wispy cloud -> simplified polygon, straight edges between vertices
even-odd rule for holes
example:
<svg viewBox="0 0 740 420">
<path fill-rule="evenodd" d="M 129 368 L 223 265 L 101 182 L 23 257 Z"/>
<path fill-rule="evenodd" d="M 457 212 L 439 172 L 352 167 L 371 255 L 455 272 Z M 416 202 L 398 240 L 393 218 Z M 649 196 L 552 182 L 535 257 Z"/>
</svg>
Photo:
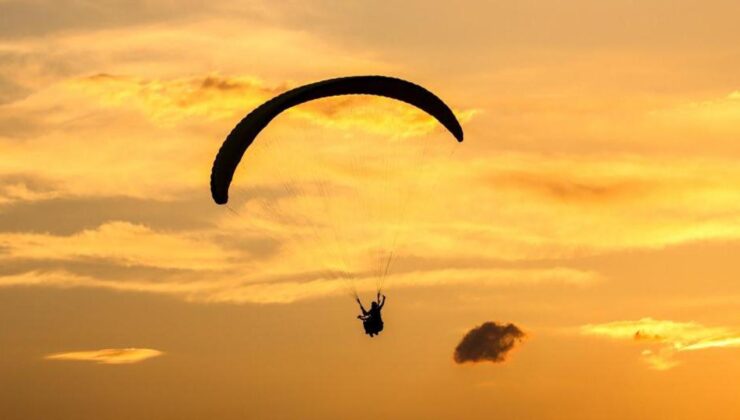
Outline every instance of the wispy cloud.
<svg viewBox="0 0 740 420">
<path fill-rule="evenodd" d="M 251 302 L 287 302 L 342 293 L 343 285 L 331 282 L 333 277 L 301 278 L 303 273 L 330 268 L 357 273 L 371 272 L 378 256 L 389 251 L 396 230 L 403 245 L 395 257 L 424 256 L 417 268 L 419 275 L 391 270 L 395 284 L 417 287 L 454 282 L 475 285 L 501 285 L 529 283 L 590 284 L 601 277 L 593 272 L 569 269 L 567 259 L 635 249 L 656 249 L 695 241 L 740 239 L 740 168 L 730 162 L 673 160 L 657 163 L 635 158 L 620 159 L 509 155 L 466 163 L 446 162 L 440 168 L 442 181 L 420 189 L 423 199 L 408 201 L 406 218 L 397 217 L 394 199 L 376 200 L 390 181 L 401 191 L 413 187 L 413 171 L 403 168 L 390 178 L 370 177 L 354 190 L 329 182 L 325 191 L 313 191 L 307 182 L 303 194 L 288 194 L 279 182 L 263 183 L 272 173 L 265 169 L 260 180 L 237 181 L 236 189 L 247 185 L 245 205 L 233 207 L 240 213 L 191 211 L 188 224 L 163 224 L 164 214 L 145 215 L 144 211 L 110 211 L 102 207 L 95 212 L 96 227 L 78 223 L 59 229 L 38 223 L 33 232 L 0 233 L 1 259 L 9 264 L 16 260 L 39 260 L 38 274 L 49 268 L 45 261 L 78 261 L 93 259 L 117 266 L 145 266 L 189 271 L 187 282 L 218 284 L 202 292 L 182 293 L 183 276 L 164 275 L 156 281 L 158 291 L 172 284 L 176 294 L 195 301 Z M 477 261 L 522 262 L 547 259 L 562 260 L 541 271 L 461 267 L 448 270 L 433 261 L 465 258 Z M 322 160 L 308 166 L 320 180 L 331 180 L 338 168 L 321 171 Z M 153 288 L 148 279 L 129 278 L 127 284 L 136 284 L 140 290 Z M 106 288 L 110 279 L 103 277 L 81 283 Z M 201 176 L 202 206 L 210 206 Z M 302 279 L 294 284 L 280 280 L 292 276 Z M 105 220 L 120 216 L 137 222 Z M 284 191 L 279 194 L 261 193 L 257 187 L 272 191 Z M 78 206 L 74 210 L 84 214 L 90 207 Z M 258 169 L 270 161 L 253 161 Z M 51 199 L 29 199 L 39 205 Z M 177 206 L 169 206 L 166 211 L 178 213 Z M 112 200 L 108 206 L 121 206 L 120 201 Z M 147 226 L 147 219 L 157 223 L 156 227 Z"/>
<path fill-rule="evenodd" d="M 69 95 L 81 93 L 97 104 L 111 108 L 135 110 L 141 112 L 142 118 L 148 119 L 157 124 L 175 125 L 189 118 L 197 118 L 213 120 L 235 118 L 240 114 L 244 114 L 263 102 L 285 90 L 284 86 L 270 86 L 265 82 L 253 77 L 232 77 L 213 75 L 208 76 L 166 79 L 146 79 L 121 75 L 99 74 L 72 80 L 65 83 Z"/>
<path fill-rule="evenodd" d="M 71 288 L 91 288 L 124 292 L 150 293 L 176 297 L 191 302 L 254 304 L 285 304 L 298 301 L 350 294 L 355 290 L 367 292 L 376 290 L 376 277 L 368 274 L 345 276 L 322 272 L 293 275 L 294 280 L 276 280 L 262 274 L 263 280 L 256 276 L 242 276 L 231 273 L 212 273 L 209 279 L 198 276 L 165 276 L 155 279 L 119 278 L 101 278 L 60 270 L 34 271 L 0 276 L 0 287 L 49 287 L 66 289 Z M 548 284 L 561 286 L 580 287 L 592 285 L 603 279 L 598 273 L 564 268 L 547 269 L 481 269 L 423 270 L 401 274 L 391 274 L 386 280 L 386 285 L 396 288 L 438 287 L 464 284 L 484 288 L 526 286 Z"/>
<path fill-rule="evenodd" d="M 43 357 L 48 360 L 73 361 L 83 361 L 92 362 L 98 364 L 116 365 L 123 364 L 133 364 L 142 362 L 149 359 L 163 355 L 164 353 L 158 350 L 143 348 L 113 348 L 109 349 L 103 349 L 97 350 L 68 352 L 51 354 Z"/>
<path fill-rule="evenodd" d="M 740 329 L 728 327 L 710 327 L 694 322 L 681 322 L 645 318 L 635 321 L 618 321 L 601 324 L 591 324 L 581 327 L 582 334 L 600 336 L 620 340 L 630 340 L 652 348 L 644 349 L 642 354 L 645 361 L 653 368 L 659 370 L 668 370 L 678 365 L 680 361 L 675 359 L 676 353 L 716 348 L 733 348 L 740 347 Z"/>
<path fill-rule="evenodd" d="M 52 199 L 60 195 L 59 186 L 54 183 L 37 176 L 22 174 L 5 174 L 0 176 L 0 206 L 7 203 L 23 202 L 27 202 Z"/>
<path fill-rule="evenodd" d="M 145 265 L 166 268 L 199 269 L 223 269 L 228 267 L 229 259 L 239 255 L 235 250 L 226 250 L 204 237 L 179 233 L 157 232 L 145 226 L 122 222 L 108 222 L 95 229 L 85 230 L 66 236 L 30 233 L 10 233 L 0 234 L 0 246 L 4 251 L 0 259 L 72 260 L 90 258 L 106 259 L 116 264 L 129 265 Z"/>
<path fill-rule="evenodd" d="M 511 155 L 489 160 L 475 171 L 483 176 L 477 181 L 488 188 L 487 194 L 496 199 L 475 204 L 493 220 L 488 226 L 489 243 L 498 243 L 499 252 L 513 259 L 551 256 L 557 258 L 579 255 L 600 254 L 627 249 L 653 249 L 705 240 L 727 240 L 740 238 L 740 168 L 735 161 L 691 158 L 643 158 L 635 156 L 596 157 Z M 483 233 L 483 219 L 475 220 Z"/>
<path fill-rule="evenodd" d="M 733 91 L 722 97 L 717 97 L 677 104 L 673 106 L 653 111 L 651 115 L 655 117 L 657 121 L 677 129 L 689 130 L 696 132 L 710 133 L 714 136 L 721 135 L 737 135 L 740 121 L 740 91 Z"/>
<path fill-rule="evenodd" d="M 395 288 L 411 288 L 459 285 L 487 288 L 520 286 L 536 284 L 549 284 L 581 287 L 595 284 L 603 279 L 598 273 L 564 268 L 552 269 L 470 269 L 444 270 L 423 270 L 407 273 L 390 275 L 385 281 L 388 286 Z M 349 293 L 355 288 L 365 292 L 374 291 L 376 287 L 376 278 L 372 276 L 349 279 L 326 278 L 302 282 L 274 282 L 238 285 L 198 296 L 194 295 L 194 300 L 203 300 L 211 302 L 250 303 L 289 303 L 301 300 L 333 296 Z"/>
<path fill-rule="evenodd" d="M 69 81 L 70 92 L 83 92 L 101 104 L 109 107 L 138 110 L 144 117 L 158 124 L 173 125 L 192 117 L 220 120 L 230 118 L 234 124 L 251 110 L 272 97 L 293 87 L 285 84 L 274 86 L 256 78 L 247 76 L 235 77 L 212 75 L 201 77 L 166 79 L 141 79 L 133 77 L 101 74 Z M 395 136 L 409 136 L 426 134 L 438 128 L 440 124 L 424 113 L 408 105 L 386 99 L 352 95 L 312 102 L 292 110 L 286 114 L 298 117 L 306 123 L 344 130 L 365 130 L 372 133 Z M 456 112 L 463 123 L 469 121 L 475 114 L 477 110 L 460 110 Z"/>
<path fill-rule="evenodd" d="M 178 297 L 199 296 L 224 286 L 218 282 L 177 280 L 173 278 L 169 278 L 163 281 L 144 280 L 127 278 L 123 279 L 103 279 L 85 275 L 77 274 L 61 270 L 51 270 L 49 271 L 32 271 L 16 274 L 0 276 L 0 287 L 23 287 L 36 286 L 66 289 L 67 288 L 91 288 L 127 292 L 152 293 Z"/>
</svg>

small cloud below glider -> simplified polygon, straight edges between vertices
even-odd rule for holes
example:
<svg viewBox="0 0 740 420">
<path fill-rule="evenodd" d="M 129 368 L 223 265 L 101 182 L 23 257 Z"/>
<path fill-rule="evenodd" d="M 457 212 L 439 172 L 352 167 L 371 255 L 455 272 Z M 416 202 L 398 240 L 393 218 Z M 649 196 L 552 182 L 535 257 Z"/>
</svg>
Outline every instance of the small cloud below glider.
<svg viewBox="0 0 740 420">
<path fill-rule="evenodd" d="M 467 362 L 482 362 L 487 361 L 495 363 L 499 363 L 504 361 L 508 353 L 516 344 L 524 339 L 525 333 L 516 326 L 510 323 L 505 325 L 494 322 L 486 322 L 481 325 L 472 329 L 465 335 L 457 346 L 454 353 L 454 361 L 459 364 Z"/>
<path fill-rule="evenodd" d="M 656 370 L 667 370 L 679 365 L 680 361 L 676 360 L 676 354 L 681 352 L 702 350 L 712 348 L 721 348 L 740 347 L 740 330 L 727 327 L 708 327 L 695 322 L 680 322 L 665 320 L 657 320 L 650 318 L 643 318 L 636 321 L 619 321 L 601 324 L 591 324 L 581 327 L 581 333 L 585 335 L 593 335 L 622 340 L 636 341 L 652 347 L 641 352 L 644 361 L 652 368 Z"/>
<path fill-rule="evenodd" d="M 99 364 L 132 364 L 141 362 L 145 360 L 163 355 L 164 353 L 158 350 L 143 348 L 115 348 L 113 349 L 106 349 L 60 353 L 51 354 L 43 357 L 48 360 L 89 361 Z"/>
</svg>

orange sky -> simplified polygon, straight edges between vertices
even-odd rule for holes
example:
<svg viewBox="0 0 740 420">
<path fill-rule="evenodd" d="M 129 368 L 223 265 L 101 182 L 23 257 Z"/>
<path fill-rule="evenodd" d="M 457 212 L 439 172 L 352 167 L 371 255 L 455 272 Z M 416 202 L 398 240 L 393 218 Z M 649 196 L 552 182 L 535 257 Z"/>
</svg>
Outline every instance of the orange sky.
<svg viewBox="0 0 740 420">
<path fill-rule="evenodd" d="M 460 419 L 737 419 L 740 415 L 740 282 L 740 141 L 740 57 L 737 1 L 584 1 L 354 2 L 321 0 L 306 2 L 97 1 L 0 1 L 0 419 L 404 418 Z M 341 98 L 318 101 L 286 112 L 264 131 L 235 179 L 230 210 L 212 203 L 208 189 L 210 164 L 225 135 L 249 110 L 285 89 L 325 78 L 358 74 L 392 74 L 424 85 L 451 105 L 465 129 L 465 142 L 459 145 L 430 119 L 407 106 L 378 98 Z M 465 332 L 486 321 L 513 322 L 528 334 L 503 363 L 455 364 L 451 355 Z M 387 280 L 386 330 L 377 338 L 364 337 L 340 270 L 357 278 L 352 282 L 368 300 L 389 247 L 398 250 Z"/>
</svg>

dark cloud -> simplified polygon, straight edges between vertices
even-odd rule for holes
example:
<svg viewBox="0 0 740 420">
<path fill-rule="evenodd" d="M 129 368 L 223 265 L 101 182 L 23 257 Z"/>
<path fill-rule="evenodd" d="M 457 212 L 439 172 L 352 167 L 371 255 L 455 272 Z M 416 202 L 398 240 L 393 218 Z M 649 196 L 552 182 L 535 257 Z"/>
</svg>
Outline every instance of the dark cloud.
<svg viewBox="0 0 740 420">
<path fill-rule="evenodd" d="M 505 325 L 494 322 L 485 322 L 485 323 L 469 331 L 455 349 L 454 357 L 455 363 L 477 362 L 489 361 L 495 363 L 504 361 L 507 353 L 519 342 L 525 337 L 525 333 L 512 323 Z"/>
</svg>

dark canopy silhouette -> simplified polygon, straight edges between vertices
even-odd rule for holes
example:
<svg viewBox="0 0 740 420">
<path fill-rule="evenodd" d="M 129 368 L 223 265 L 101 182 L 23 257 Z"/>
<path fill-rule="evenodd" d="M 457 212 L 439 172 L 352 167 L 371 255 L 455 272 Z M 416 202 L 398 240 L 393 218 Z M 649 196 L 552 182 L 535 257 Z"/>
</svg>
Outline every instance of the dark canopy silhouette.
<svg viewBox="0 0 740 420">
<path fill-rule="evenodd" d="M 420 86 L 404 80 L 382 76 L 353 76 L 326 80 L 310 84 L 293 89 L 275 97 L 255 109 L 239 122 L 227 137 L 216 156 L 211 173 L 211 191 L 214 201 L 218 204 L 226 204 L 228 200 L 228 191 L 235 171 L 244 154 L 257 136 L 275 117 L 288 108 L 313 100 L 327 97 L 343 95 L 376 95 L 398 100 L 414 106 L 431 115 L 450 131 L 459 142 L 463 141 L 463 131 L 458 121 L 449 107 L 440 99 L 431 92 Z"/>
</svg>

